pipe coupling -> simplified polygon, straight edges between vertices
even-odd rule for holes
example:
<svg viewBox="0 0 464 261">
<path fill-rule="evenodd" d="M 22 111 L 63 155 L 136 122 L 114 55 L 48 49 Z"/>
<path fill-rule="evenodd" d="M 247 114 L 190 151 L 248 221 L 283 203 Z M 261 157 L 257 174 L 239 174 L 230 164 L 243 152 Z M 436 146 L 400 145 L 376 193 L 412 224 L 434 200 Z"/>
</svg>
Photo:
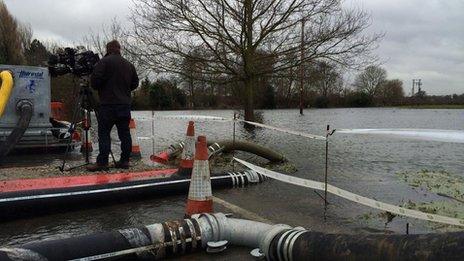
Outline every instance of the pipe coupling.
<svg viewBox="0 0 464 261">
<path fill-rule="evenodd" d="M 16 109 L 19 113 L 20 112 L 25 108 L 28 107 L 32 109 L 33 109 L 33 104 L 30 100 L 24 99 L 20 100 L 16 103 Z"/>
</svg>

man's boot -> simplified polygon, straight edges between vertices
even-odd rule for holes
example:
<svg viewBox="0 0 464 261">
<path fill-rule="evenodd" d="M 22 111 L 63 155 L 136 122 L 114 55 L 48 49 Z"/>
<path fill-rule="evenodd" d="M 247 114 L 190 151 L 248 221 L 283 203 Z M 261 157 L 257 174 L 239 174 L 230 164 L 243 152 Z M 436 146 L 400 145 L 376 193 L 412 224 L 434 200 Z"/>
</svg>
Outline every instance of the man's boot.
<svg viewBox="0 0 464 261">
<path fill-rule="evenodd" d="M 109 170 L 109 168 L 107 164 L 104 165 L 96 163 L 95 164 L 91 164 L 86 167 L 87 171 L 93 172 L 100 171 L 105 171 Z"/>
<path fill-rule="evenodd" d="M 119 160 L 121 161 L 116 162 L 114 166 L 116 167 L 114 168 L 123 169 L 129 169 L 129 161 L 123 161 Z"/>
</svg>

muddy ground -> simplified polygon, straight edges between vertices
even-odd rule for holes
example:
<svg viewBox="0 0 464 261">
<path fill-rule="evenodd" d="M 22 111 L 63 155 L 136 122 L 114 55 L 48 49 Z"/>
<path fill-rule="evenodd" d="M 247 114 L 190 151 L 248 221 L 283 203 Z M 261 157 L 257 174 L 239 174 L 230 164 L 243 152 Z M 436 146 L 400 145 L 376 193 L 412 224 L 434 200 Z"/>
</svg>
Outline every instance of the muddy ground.
<svg viewBox="0 0 464 261">
<path fill-rule="evenodd" d="M 85 165 L 68 171 L 59 171 L 60 162 L 56 162 L 56 164 L 35 164 L 32 166 L 4 166 L 0 168 L 0 180 L 30 179 L 37 178 L 89 175 L 94 175 L 98 173 L 86 171 Z M 156 169 L 160 169 L 177 168 L 180 160 L 176 159 L 165 165 L 151 162 L 148 161 L 136 160 L 131 161 L 129 170 L 119 169 L 113 168 L 113 163 L 110 163 L 110 169 L 103 173 L 115 173 L 138 172 Z M 232 161 L 233 154 L 225 154 L 216 157 L 210 161 L 210 168 L 216 172 L 232 171 L 233 170 L 238 171 L 245 170 L 238 164 L 234 164 Z M 256 157 L 253 161 L 256 163 L 268 168 L 289 173 L 293 173 L 297 170 L 293 165 L 288 162 L 278 163 L 269 163 Z M 72 162 L 72 164 L 82 164 L 82 162 Z M 67 164 L 67 168 L 72 165 Z"/>
<path fill-rule="evenodd" d="M 60 171 L 57 165 L 36 165 L 38 166 L 16 167 L 5 167 L 0 169 L 0 180 L 28 179 L 35 178 L 57 177 L 66 176 L 93 175 L 97 173 L 87 171 L 84 166 L 74 169 L 70 171 Z M 136 172 L 150 170 L 154 169 L 154 166 L 148 164 L 141 161 L 132 161 L 129 171 Z M 127 170 L 112 168 L 112 165 L 110 165 L 110 170 L 104 173 L 118 173 L 129 172 Z M 166 165 L 159 165 L 155 168 L 161 169 L 170 168 Z"/>
</svg>

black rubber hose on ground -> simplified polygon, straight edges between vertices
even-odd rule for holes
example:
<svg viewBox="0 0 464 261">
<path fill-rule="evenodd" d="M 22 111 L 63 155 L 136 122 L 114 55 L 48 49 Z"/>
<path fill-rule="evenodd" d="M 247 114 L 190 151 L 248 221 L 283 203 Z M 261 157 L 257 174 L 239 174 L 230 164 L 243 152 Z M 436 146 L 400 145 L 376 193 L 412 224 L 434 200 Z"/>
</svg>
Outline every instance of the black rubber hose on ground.
<svg viewBox="0 0 464 261">
<path fill-rule="evenodd" d="M 10 152 L 17 144 L 24 134 L 29 125 L 31 118 L 32 118 L 33 108 L 32 104 L 28 102 L 20 102 L 17 108 L 20 115 L 20 118 L 16 126 L 10 134 L 6 139 L 1 145 L 0 150 L 0 160 Z"/>
<path fill-rule="evenodd" d="M 277 152 L 263 146 L 251 142 L 236 140 L 237 141 L 229 140 L 221 140 L 219 141 L 214 141 L 208 142 L 208 146 L 210 146 L 209 151 L 215 153 L 211 150 L 219 150 L 222 152 L 227 153 L 235 150 L 247 152 L 251 153 L 264 158 L 272 162 L 283 162 L 287 159 L 281 154 Z M 215 144 L 219 144 L 219 148 L 218 148 Z"/>
<path fill-rule="evenodd" d="M 142 199 L 180 195 L 188 193 L 191 178 L 174 175 L 167 178 L 137 180 L 129 182 L 101 184 L 36 190 L 22 190 L 0 193 L 0 221 L 12 220 L 24 217 L 34 217 L 51 213 L 60 213 L 70 210 L 94 208 L 111 204 L 140 200 Z M 251 171 L 235 172 L 211 174 L 211 186 L 213 190 L 227 188 L 234 188 L 245 187 L 264 182 L 266 176 Z"/>
<path fill-rule="evenodd" d="M 0 260 L 11 261 L 44 261 L 77 260 L 157 260 L 189 253 L 193 253 L 202 248 L 201 233 L 200 227 L 196 219 L 186 219 L 177 221 L 170 221 L 151 225 L 144 227 L 121 229 L 115 231 L 70 238 L 40 241 L 26 244 L 20 247 L 14 248 L 0 248 Z"/>
<path fill-rule="evenodd" d="M 83 258 L 83 260 L 99 260 L 103 259 L 118 260 L 156 260 L 160 258 L 193 252 L 202 247 L 201 231 L 198 223 L 193 219 L 186 219 L 176 222 L 166 222 L 161 224 L 138 228 L 123 229 L 116 231 L 64 239 L 38 241 L 11 248 L 0 247 L 0 260 L 11 261 L 42 261 L 69 260 Z M 226 173 L 211 176 L 211 188 L 228 187 L 244 187 L 262 182 L 267 178 L 255 172 L 245 171 L 246 172 Z M 162 195 L 174 194 L 180 191 L 185 193 L 189 188 L 190 180 L 179 177 L 173 177 L 159 180 L 159 186 L 146 187 L 147 189 L 154 192 L 158 191 Z M 139 251 L 119 256 L 103 256 L 106 254 L 150 245 L 154 246 L 158 245 L 158 249 L 145 253 Z M 103 255 L 95 259 L 86 259 L 84 258 L 98 255 Z M 139 191 L 129 190 L 130 194 L 142 193 Z M 103 200 L 99 194 L 99 200 Z"/>
<path fill-rule="evenodd" d="M 375 234 L 357 235 L 327 234 L 319 232 L 293 230 L 281 232 L 272 241 L 268 260 L 292 260 L 296 261 L 305 260 L 462 260 L 464 249 L 464 233 L 460 232 L 452 233 L 440 233 L 416 235 L 381 235 Z"/>
</svg>

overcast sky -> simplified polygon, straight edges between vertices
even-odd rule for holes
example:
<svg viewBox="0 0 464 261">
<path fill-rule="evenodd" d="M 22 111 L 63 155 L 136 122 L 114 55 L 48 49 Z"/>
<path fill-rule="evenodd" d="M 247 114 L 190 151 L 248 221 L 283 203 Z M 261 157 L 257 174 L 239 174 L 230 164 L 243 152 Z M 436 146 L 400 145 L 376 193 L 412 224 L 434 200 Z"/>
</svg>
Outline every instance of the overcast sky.
<svg viewBox="0 0 464 261">
<path fill-rule="evenodd" d="M 421 78 L 423 82 L 423 89 L 429 94 L 441 94 L 464 93 L 464 0 L 348 0 L 344 5 L 360 7 L 371 13 L 372 21 L 370 32 L 385 32 L 385 36 L 375 53 L 385 62 L 383 66 L 387 69 L 389 78 L 398 78 L 403 80 L 406 94 L 410 94 L 412 78 Z M 103 23 L 107 24 L 115 17 L 127 24 L 131 0 L 4 0 L 11 13 L 21 22 L 30 24 L 33 29 L 35 37 L 42 40 L 51 40 L 66 44 L 78 43 L 90 28 L 97 30 Z"/>
</svg>

